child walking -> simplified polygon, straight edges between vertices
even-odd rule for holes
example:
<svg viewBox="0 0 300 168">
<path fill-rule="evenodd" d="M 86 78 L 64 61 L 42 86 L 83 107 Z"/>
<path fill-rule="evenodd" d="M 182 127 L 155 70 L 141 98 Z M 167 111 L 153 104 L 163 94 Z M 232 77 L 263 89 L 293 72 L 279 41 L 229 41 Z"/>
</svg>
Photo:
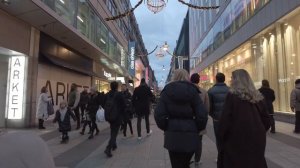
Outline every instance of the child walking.
<svg viewBox="0 0 300 168">
<path fill-rule="evenodd" d="M 62 132 L 62 138 L 61 143 L 67 143 L 69 139 L 68 132 L 71 131 L 71 120 L 70 122 L 71 116 L 75 122 L 76 120 L 76 118 L 72 111 L 67 107 L 67 103 L 66 101 L 62 101 L 59 106 L 60 107 L 59 110 L 56 111 L 55 117 L 53 121 L 53 123 L 59 122 L 58 123 L 59 127 L 59 131 Z"/>
</svg>

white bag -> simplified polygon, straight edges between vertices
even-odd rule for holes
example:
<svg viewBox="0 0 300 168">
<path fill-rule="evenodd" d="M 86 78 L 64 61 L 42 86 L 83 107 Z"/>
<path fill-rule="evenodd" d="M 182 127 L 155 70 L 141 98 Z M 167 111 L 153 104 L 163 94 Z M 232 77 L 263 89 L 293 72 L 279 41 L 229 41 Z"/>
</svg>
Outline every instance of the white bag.
<svg viewBox="0 0 300 168">
<path fill-rule="evenodd" d="M 100 106 L 96 114 L 96 118 L 97 122 L 104 122 L 105 120 L 105 118 L 104 109 Z"/>
</svg>

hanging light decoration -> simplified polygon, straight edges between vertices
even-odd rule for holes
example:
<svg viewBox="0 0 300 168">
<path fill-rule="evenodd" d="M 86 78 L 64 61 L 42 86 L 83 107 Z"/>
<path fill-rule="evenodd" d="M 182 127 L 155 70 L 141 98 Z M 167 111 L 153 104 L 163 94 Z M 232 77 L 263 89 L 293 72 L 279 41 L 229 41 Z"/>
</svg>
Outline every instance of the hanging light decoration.
<svg viewBox="0 0 300 168">
<path fill-rule="evenodd" d="M 165 8 L 166 4 L 165 0 L 147 0 L 147 5 L 148 9 L 154 13 L 155 14 L 161 11 Z"/>
<path fill-rule="evenodd" d="M 164 52 L 162 51 L 162 47 L 156 54 L 156 57 L 161 58 L 165 56 Z"/>
</svg>

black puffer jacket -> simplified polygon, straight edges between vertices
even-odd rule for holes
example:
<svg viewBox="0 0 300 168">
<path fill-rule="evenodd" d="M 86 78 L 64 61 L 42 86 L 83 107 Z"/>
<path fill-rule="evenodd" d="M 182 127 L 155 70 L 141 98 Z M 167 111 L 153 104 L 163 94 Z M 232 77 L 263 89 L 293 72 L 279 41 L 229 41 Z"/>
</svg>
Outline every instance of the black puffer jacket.
<svg viewBox="0 0 300 168">
<path fill-rule="evenodd" d="M 205 128 L 207 123 L 208 113 L 199 96 L 200 90 L 192 84 L 188 82 L 181 82 L 173 82 L 167 85 L 164 89 L 161 94 L 160 100 L 156 108 L 155 113 L 155 120 L 159 128 L 165 131 L 165 142 L 164 147 L 170 151 L 177 152 L 193 152 L 197 150 L 199 143 L 199 132 Z"/>
<path fill-rule="evenodd" d="M 223 110 L 223 106 L 227 95 L 229 91 L 229 87 L 224 83 L 216 83 L 212 88 L 208 90 L 208 93 L 210 101 L 210 115 L 213 119 L 218 121 L 220 118 Z"/>
<path fill-rule="evenodd" d="M 274 91 L 270 88 L 265 87 L 261 87 L 259 90 L 264 97 L 264 99 L 267 105 L 267 109 L 269 113 L 270 114 L 274 114 L 273 102 L 275 101 L 275 95 Z"/>
</svg>

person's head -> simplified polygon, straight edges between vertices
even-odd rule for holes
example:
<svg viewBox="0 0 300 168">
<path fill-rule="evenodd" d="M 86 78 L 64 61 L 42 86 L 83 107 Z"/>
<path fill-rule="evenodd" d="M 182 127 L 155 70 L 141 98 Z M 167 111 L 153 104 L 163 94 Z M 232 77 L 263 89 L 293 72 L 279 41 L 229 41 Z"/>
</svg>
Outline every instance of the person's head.
<svg viewBox="0 0 300 168">
<path fill-rule="evenodd" d="M 88 89 L 86 88 L 84 88 L 83 92 L 86 93 L 88 92 Z"/>
<path fill-rule="evenodd" d="M 191 75 L 190 81 L 195 84 L 198 84 L 200 81 L 200 75 L 197 73 L 195 73 Z"/>
<path fill-rule="evenodd" d="M 189 81 L 189 73 L 184 69 L 178 69 L 176 70 L 175 70 L 172 76 L 172 80 L 173 82 L 178 81 Z"/>
<path fill-rule="evenodd" d="M 47 90 L 46 86 L 45 86 L 41 88 L 41 93 L 47 93 L 48 92 L 48 88 Z"/>
<path fill-rule="evenodd" d="M 114 81 L 110 83 L 110 87 L 112 91 L 117 91 L 118 89 L 118 82 Z"/>
<path fill-rule="evenodd" d="M 67 106 L 67 101 L 63 100 L 62 103 L 61 101 L 59 105 L 60 109 L 65 109 Z"/>
<path fill-rule="evenodd" d="M 231 92 L 239 97 L 244 100 L 251 101 L 249 102 L 255 103 L 260 101 L 264 98 L 263 97 L 260 93 L 255 87 L 253 82 L 249 74 L 246 70 L 242 69 L 239 69 L 232 72 L 231 87 Z"/>
<path fill-rule="evenodd" d="M 126 91 L 127 89 L 127 85 L 126 84 L 122 84 L 121 91 Z"/>
<path fill-rule="evenodd" d="M 92 86 L 90 89 L 91 94 L 95 94 L 97 91 L 97 86 Z"/>
<path fill-rule="evenodd" d="M 262 87 L 266 88 L 270 88 L 269 81 L 264 79 L 263 81 L 262 79 Z"/>
<path fill-rule="evenodd" d="M 77 90 L 77 85 L 74 83 L 72 83 L 71 86 L 71 91 L 73 91 Z"/>
<path fill-rule="evenodd" d="M 225 81 L 225 75 L 222 73 L 217 73 L 216 76 L 216 82 L 219 83 L 224 83 Z"/>
<path fill-rule="evenodd" d="M 300 85 L 300 79 L 298 79 L 295 81 L 295 85 Z"/>
<path fill-rule="evenodd" d="M 146 83 L 145 78 L 142 78 L 140 84 L 141 85 L 147 84 Z"/>
</svg>

